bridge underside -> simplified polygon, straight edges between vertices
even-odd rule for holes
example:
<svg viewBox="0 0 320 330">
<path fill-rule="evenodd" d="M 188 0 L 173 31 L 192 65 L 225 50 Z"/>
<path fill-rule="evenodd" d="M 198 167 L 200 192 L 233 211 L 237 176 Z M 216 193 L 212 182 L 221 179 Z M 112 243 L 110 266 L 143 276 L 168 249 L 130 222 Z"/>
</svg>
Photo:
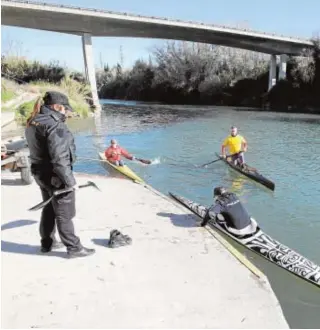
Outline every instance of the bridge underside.
<svg viewBox="0 0 320 330">
<path fill-rule="evenodd" d="M 270 54 L 269 91 L 276 83 L 277 62 L 275 56 L 280 54 L 279 79 L 286 79 L 286 65 L 287 55 L 300 55 L 304 48 L 312 47 L 311 42 L 283 37 L 272 36 L 265 34 L 207 25 L 203 24 L 168 20 L 157 18 L 136 16 L 102 11 L 44 4 L 37 4 L 30 2 L 17 2 L 4 0 L 1 4 L 2 11 L 1 16 L 3 25 L 27 28 L 82 36 L 84 59 L 87 79 L 91 86 L 93 104 L 97 109 L 96 114 L 100 113 L 101 109 L 96 88 L 95 68 L 93 58 L 93 50 L 91 37 L 130 37 L 190 41 L 211 44 L 243 49 Z"/>
<path fill-rule="evenodd" d="M 12 6 L 4 6 L 2 3 L 2 25 L 21 27 L 63 33 L 72 34 L 82 36 L 85 32 L 95 37 L 132 37 L 190 41 L 227 46 L 236 48 L 245 49 L 268 54 L 277 54 L 300 55 L 304 47 L 294 42 L 271 40 L 266 37 L 261 37 L 232 33 L 227 31 L 211 30 L 199 24 L 192 26 L 178 26 L 164 20 L 162 24 L 156 23 L 151 21 L 126 19 L 125 16 L 117 18 L 109 14 L 100 15 L 88 14 L 77 11 L 77 13 L 56 11 L 46 8 L 39 10 L 32 8 L 24 8 Z"/>
</svg>

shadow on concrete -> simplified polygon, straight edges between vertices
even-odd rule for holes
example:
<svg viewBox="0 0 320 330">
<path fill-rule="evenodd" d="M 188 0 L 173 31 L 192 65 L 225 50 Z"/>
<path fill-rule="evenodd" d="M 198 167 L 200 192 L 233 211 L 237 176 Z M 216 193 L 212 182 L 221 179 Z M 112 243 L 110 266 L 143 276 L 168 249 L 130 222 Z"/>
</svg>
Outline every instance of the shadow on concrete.
<svg viewBox="0 0 320 330">
<path fill-rule="evenodd" d="M 171 213 L 160 212 L 156 214 L 158 215 L 158 216 L 170 218 L 171 222 L 176 226 L 181 227 L 199 227 L 199 226 L 194 216 L 190 215 L 177 214 Z"/>
<path fill-rule="evenodd" d="M 102 246 L 108 248 L 108 245 L 109 239 L 101 239 L 96 238 L 92 239 L 92 242 L 97 245 L 100 246 Z"/>
<path fill-rule="evenodd" d="M 37 221 L 33 220 L 26 220 L 22 219 L 20 220 L 16 220 L 6 223 L 1 226 L 1 231 L 3 231 L 9 229 L 16 228 L 28 225 L 31 225 L 37 223 Z"/>
<path fill-rule="evenodd" d="M 67 258 L 67 253 L 65 252 L 56 251 L 52 251 L 48 253 L 42 253 L 40 250 L 40 246 L 36 246 L 27 244 L 25 244 L 10 242 L 2 240 L 1 243 L 1 251 L 4 252 L 17 254 L 34 255 L 56 257 Z"/>
<path fill-rule="evenodd" d="M 8 186 L 23 186 L 28 185 L 25 182 L 20 179 L 1 179 L 1 185 Z"/>
</svg>

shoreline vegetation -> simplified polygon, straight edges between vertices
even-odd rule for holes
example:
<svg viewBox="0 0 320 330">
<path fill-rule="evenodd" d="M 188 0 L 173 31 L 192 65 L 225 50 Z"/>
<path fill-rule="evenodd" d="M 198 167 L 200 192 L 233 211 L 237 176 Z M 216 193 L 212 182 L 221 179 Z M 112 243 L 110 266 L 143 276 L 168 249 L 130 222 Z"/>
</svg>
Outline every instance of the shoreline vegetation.
<svg viewBox="0 0 320 330">
<path fill-rule="evenodd" d="M 148 61 L 137 60 L 132 68 L 124 70 L 119 63 L 111 68 L 106 64 L 96 70 L 97 87 L 100 99 L 111 99 L 169 104 L 232 106 L 239 109 L 246 108 L 252 108 L 271 111 L 292 113 L 296 112 L 320 114 L 320 39 L 316 37 L 313 41 L 315 46 L 313 51 L 309 50 L 303 57 L 288 57 L 286 79 L 279 82 L 267 93 L 269 70 L 269 55 L 233 48 L 198 43 L 169 41 L 164 46 L 153 48 Z M 40 95 L 49 89 L 58 90 L 67 94 L 79 117 L 86 117 L 90 114 L 91 98 L 90 89 L 83 74 L 79 72 L 73 72 L 55 62 L 46 65 L 36 61 L 30 61 L 23 57 L 2 55 L 2 79 L 1 98 L 2 104 L 26 92 Z M 24 123 L 33 106 L 34 100 L 22 104 L 15 110 L 18 121 Z"/>
<path fill-rule="evenodd" d="M 71 116 L 74 117 L 87 118 L 92 111 L 90 108 L 90 87 L 75 80 L 66 75 L 57 83 L 39 80 L 31 81 L 27 83 L 17 78 L 13 79 L 9 79 L 2 77 L 1 86 L 1 97 L 2 111 L 9 111 L 14 112 L 14 116 L 17 123 L 21 125 L 25 125 L 27 119 L 31 113 L 36 100 L 41 96 L 43 96 L 47 90 L 52 90 L 59 91 L 67 95 L 68 95 L 70 103 L 75 111 Z"/>
</svg>

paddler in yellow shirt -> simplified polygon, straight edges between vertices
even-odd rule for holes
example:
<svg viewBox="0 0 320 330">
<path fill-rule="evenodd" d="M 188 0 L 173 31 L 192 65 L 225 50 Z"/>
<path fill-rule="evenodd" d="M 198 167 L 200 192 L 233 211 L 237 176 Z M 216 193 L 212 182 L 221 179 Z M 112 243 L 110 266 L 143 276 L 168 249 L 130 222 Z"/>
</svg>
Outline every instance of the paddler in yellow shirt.
<svg viewBox="0 0 320 330">
<path fill-rule="evenodd" d="M 244 137 L 238 134 L 238 130 L 237 127 L 233 126 L 231 128 L 231 135 L 228 136 L 223 142 L 221 149 L 222 153 L 222 157 L 226 158 L 226 149 L 228 148 L 229 155 L 233 155 L 231 157 L 231 161 L 236 165 L 240 165 L 243 169 L 245 166 L 244 154 L 242 153 L 247 151 L 247 142 Z"/>
</svg>

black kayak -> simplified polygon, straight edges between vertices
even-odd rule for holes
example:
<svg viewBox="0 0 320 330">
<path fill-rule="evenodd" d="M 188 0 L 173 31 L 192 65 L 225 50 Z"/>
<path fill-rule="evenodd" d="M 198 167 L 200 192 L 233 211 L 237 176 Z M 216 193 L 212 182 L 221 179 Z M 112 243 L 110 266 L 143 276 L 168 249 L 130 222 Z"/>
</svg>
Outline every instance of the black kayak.
<svg viewBox="0 0 320 330">
<path fill-rule="evenodd" d="M 224 161 L 225 163 L 235 170 L 248 177 L 257 182 L 274 191 L 275 187 L 275 184 L 271 181 L 266 178 L 255 169 L 247 165 L 246 169 L 242 169 L 240 166 L 236 165 L 220 156 L 218 153 L 216 153 L 217 157 Z"/>
<path fill-rule="evenodd" d="M 230 233 L 227 228 L 220 225 L 213 221 L 208 222 L 209 226 L 218 231 L 223 233 L 233 240 L 276 265 L 301 278 L 319 287 L 320 287 L 320 267 L 314 263 L 288 247 L 282 244 L 263 232 L 255 220 L 252 218 L 252 231 L 248 234 L 241 235 L 241 236 Z M 199 204 L 185 198 L 169 192 L 169 194 L 173 199 L 181 204 L 201 218 L 205 216 L 207 208 Z"/>
</svg>

